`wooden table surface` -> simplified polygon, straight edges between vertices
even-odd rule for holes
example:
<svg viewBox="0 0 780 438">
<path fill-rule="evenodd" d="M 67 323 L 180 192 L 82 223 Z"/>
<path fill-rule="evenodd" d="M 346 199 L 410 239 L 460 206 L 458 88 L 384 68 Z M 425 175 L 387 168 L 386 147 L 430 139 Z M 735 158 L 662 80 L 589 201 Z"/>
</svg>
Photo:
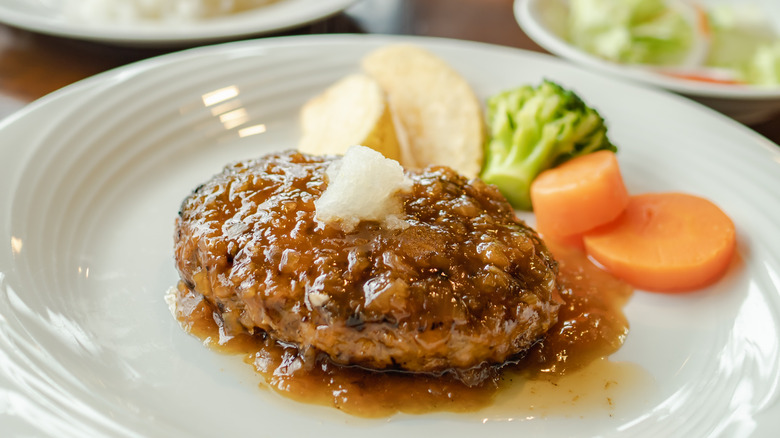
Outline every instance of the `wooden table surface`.
<svg viewBox="0 0 780 438">
<path fill-rule="evenodd" d="M 478 41 L 545 52 L 521 31 L 513 17 L 512 8 L 513 0 L 361 0 L 345 11 L 330 18 L 301 28 L 286 31 L 281 35 L 355 32 L 436 36 Z M 0 119 L 34 100 L 71 83 L 106 70 L 139 60 L 181 49 L 144 49 L 121 47 L 38 34 L 0 24 Z M 776 118 L 750 127 L 780 145 L 780 113 Z"/>
</svg>

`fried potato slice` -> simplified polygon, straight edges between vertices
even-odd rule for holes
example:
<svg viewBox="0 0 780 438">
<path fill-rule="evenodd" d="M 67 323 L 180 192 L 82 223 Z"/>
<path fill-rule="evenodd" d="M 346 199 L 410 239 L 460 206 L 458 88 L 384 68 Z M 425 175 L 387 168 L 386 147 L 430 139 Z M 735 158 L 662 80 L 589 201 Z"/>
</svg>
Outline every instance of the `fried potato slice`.
<svg viewBox="0 0 780 438">
<path fill-rule="evenodd" d="M 408 139 L 409 155 L 404 154 L 402 164 L 407 167 L 422 167 L 435 164 L 448 166 L 468 177 L 477 177 L 482 166 L 485 131 L 481 105 L 467 81 L 442 59 L 422 48 L 412 45 L 400 44 L 382 47 L 366 55 L 362 62 L 363 69 L 376 80 L 387 94 L 392 108 L 398 117 Z"/>
<path fill-rule="evenodd" d="M 301 116 L 302 135 L 298 148 L 301 152 L 315 155 L 330 154 L 344 154 L 349 147 L 355 145 L 363 145 L 382 153 L 385 157 L 400 161 L 401 155 L 399 141 L 394 122 L 385 93 L 374 79 L 364 74 L 353 74 L 343 78 L 309 101 L 302 107 Z"/>
</svg>

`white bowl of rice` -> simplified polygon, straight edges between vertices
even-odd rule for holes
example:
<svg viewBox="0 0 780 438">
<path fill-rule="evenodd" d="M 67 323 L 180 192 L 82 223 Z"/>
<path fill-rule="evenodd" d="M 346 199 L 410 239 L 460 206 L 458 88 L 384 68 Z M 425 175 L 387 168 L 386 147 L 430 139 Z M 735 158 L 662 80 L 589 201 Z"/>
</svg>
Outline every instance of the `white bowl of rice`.
<svg viewBox="0 0 780 438">
<path fill-rule="evenodd" d="M 65 0 L 65 12 L 70 19 L 87 22 L 116 22 L 157 21 L 173 22 L 199 20 L 207 19 L 242 12 L 270 4 L 279 0 Z"/>
<path fill-rule="evenodd" d="M 270 34 L 306 25 L 336 14 L 352 5 L 358 0 L 0 0 L 0 21 L 9 25 L 45 34 L 125 46 L 146 47 L 186 47 L 206 43 L 212 43 Z"/>
</svg>

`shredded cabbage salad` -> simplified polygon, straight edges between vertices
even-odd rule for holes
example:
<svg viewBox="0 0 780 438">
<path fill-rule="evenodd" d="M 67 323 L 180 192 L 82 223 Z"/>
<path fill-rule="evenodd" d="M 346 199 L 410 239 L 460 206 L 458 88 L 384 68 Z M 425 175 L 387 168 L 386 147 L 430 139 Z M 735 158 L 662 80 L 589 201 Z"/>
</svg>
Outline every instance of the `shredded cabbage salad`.
<svg viewBox="0 0 780 438">
<path fill-rule="evenodd" d="M 744 2 L 719 5 L 708 9 L 694 0 L 569 0 L 568 38 L 571 43 L 592 54 L 614 62 L 641 65 L 656 68 L 659 72 L 690 79 L 712 82 L 751 84 L 762 86 L 780 86 L 780 37 L 763 11 L 756 5 L 749 5 Z"/>
</svg>

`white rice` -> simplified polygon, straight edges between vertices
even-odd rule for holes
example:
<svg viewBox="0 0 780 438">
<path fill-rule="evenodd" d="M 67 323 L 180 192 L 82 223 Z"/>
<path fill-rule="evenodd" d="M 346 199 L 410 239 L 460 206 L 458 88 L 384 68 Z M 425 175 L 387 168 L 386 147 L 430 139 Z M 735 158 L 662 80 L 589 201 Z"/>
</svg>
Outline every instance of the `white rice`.
<svg viewBox="0 0 780 438">
<path fill-rule="evenodd" d="M 243 11 L 271 3 L 277 0 L 65 0 L 65 13 L 71 19 L 89 22 L 119 22 L 160 21 L 175 22 L 199 20 Z"/>
</svg>

